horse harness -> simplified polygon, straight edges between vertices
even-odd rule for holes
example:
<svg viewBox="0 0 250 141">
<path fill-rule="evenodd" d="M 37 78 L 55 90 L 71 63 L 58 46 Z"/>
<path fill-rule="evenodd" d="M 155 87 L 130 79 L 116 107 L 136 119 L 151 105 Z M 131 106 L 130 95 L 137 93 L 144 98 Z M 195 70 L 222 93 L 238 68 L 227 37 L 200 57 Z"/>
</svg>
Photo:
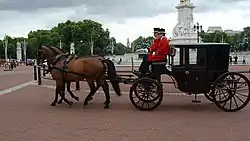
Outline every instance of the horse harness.
<svg viewBox="0 0 250 141">
<path fill-rule="evenodd" d="M 52 65 L 53 65 L 59 61 L 62 56 L 66 56 L 66 59 L 64 59 L 63 64 L 63 65 L 62 69 L 54 67 L 53 68 L 55 68 L 64 72 L 64 76 L 66 76 L 68 72 L 68 65 L 71 60 L 75 58 L 76 60 L 77 56 L 75 55 L 70 55 L 72 54 L 69 55 L 65 54 L 67 55 L 62 54 L 58 54 L 53 60 L 51 64 L 51 66 L 49 66 L 49 71 L 51 71 L 52 67 Z"/>
<path fill-rule="evenodd" d="M 69 72 L 68 70 L 68 66 L 69 62 L 73 59 L 77 59 L 78 58 L 77 55 L 72 54 L 74 55 L 69 54 L 71 55 L 65 54 L 58 54 L 52 61 L 51 65 L 48 65 L 48 72 L 51 72 L 52 69 L 56 69 L 61 71 L 63 72 L 65 77 L 66 77 L 68 72 L 69 73 L 75 74 L 81 76 L 88 77 L 92 77 L 92 75 L 90 75 L 86 76 L 86 75 L 74 72 Z M 52 66 L 53 65 L 59 61 L 61 60 L 59 59 L 63 56 L 66 56 L 66 59 L 64 59 L 63 66 L 64 67 L 60 68 Z M 105 61 L 101 59 L 99 59 L 102 63 L 105 66 L 104 63 Z M 106 69 L 104 66 L 103 72 L 101 73 L 105 73 Z M 97 77 L 99 77 L 102 75 L 100 74 L 101 75 Z M 94 73 L 93 75 L 95 75 Z"/>
</svg>

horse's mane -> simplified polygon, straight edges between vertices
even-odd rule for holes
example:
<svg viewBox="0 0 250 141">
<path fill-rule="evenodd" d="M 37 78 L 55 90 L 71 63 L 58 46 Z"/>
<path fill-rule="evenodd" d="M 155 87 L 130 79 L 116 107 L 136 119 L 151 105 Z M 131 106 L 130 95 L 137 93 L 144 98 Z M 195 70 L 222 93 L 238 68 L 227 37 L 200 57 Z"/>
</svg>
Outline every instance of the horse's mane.
<svg viewBox="0 0 250 141">
<path fill-rule="evenodd" d="M 52 50 L 55 54 L 59 54 L 60 53 L 56 51 L 53 47 L 49 46 L 48 48 Z"/>
<path fill-rule="evenodd" d="M 52 46 L 52 49 L 54 47 L 63 52 L 64 53 L 66 52 L 62 49 L 58 47 Z"/>
</svg>

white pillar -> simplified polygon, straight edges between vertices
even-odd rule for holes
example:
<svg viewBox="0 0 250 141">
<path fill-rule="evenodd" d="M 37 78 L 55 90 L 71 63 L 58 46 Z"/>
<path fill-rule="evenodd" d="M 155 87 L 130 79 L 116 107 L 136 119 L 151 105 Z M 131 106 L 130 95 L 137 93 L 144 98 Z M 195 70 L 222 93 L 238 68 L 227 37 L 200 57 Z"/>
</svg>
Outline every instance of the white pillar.
<svg viewBox="0 0 250 141">
<path fill-rule="evenodd" d="M 8 40 L 6 36 L 5 37 L 4 41 L 5 39 L 5 60 L 8 61 L 8 52 L 7 54 L 8 50 Z"/>
<path fill-rule="evenodd" d="M 91 42 L 90 40 L 91 44 L 91 55 L 93 55 L 93 52 L 94 44 L 91 36 Z"/>
<path fill-rule="evenodd" d="M 62 44 L 61 39 L 59 43 L 59 48 L 62 49 Z"/>
<path fill-rule="evenodd" d="M 26 43 L 25 38 L 23 44 L 24 57 L 25 63 L 27 60 L 26 52 L 27 50 L 27 41 Z"/>
<path fill-rule="evenodd" d="M 18 42 L 16 44 L 16 49 L 17 61 L 21 61 L 22 59 L 22 53 L 21 44 L 22 43 Z"/>
<path fill-rule="evenodd" d="M 111 40 L 111 50 L 112 56 L 114 53 L 114 47 L 113 40 Z"/>
</svg>

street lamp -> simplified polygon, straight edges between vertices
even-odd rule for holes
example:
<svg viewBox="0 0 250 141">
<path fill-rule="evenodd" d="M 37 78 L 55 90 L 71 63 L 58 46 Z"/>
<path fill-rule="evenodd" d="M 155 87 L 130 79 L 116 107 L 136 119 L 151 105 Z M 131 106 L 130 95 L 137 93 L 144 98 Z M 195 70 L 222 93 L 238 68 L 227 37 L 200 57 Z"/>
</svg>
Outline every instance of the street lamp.
<svg viewBox="0 0 250 141">
<path fill-rule="evenodd" d="M 196 25 L 194 25 L 194 31 L 197 32 L 197 43 L 199 43 L 199 34 L 202 30 L 202 25 L 199 25 L 198 21 Z"/>
<path fill-rule="evenodd" d="M 248 45 L 248 39 L 246 34 L 244 34 L 243 43 L 243 47 L 244 51 L 247 49 Z"/>
</svg>

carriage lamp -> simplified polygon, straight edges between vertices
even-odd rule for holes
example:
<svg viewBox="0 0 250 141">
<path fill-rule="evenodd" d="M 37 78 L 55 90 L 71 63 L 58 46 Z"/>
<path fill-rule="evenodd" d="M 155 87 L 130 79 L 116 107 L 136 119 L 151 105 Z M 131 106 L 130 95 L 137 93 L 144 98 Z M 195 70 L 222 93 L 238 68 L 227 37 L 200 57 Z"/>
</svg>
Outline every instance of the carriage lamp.
<svg viewBox="0 0 250 141">
<path fill-rule="evenodd" d="M 194 31 L 197 32 L 197 43 L 199 43 L 199 34 L 202 30 L 202 25 L 199 25 L 198 21 L 196 25 L 194 25 Z"/>
</svg>

